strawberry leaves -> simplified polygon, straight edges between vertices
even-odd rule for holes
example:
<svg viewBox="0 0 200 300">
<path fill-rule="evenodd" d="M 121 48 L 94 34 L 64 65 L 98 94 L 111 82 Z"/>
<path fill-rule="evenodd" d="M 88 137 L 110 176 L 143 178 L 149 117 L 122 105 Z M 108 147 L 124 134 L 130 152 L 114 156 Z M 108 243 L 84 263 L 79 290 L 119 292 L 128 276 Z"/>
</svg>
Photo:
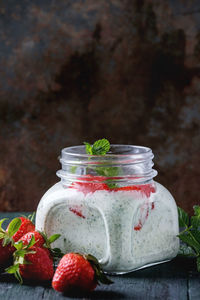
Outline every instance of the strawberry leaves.
<svg viewBox="0 0 200 300">
<path fill-rule="evenodd" d="M 8 235 L 11 236 L 12 236 L 18 231 L 21 224 L 21 220 L 18 218 L 14 218 L 10 223 L 8 229 Z"/>
<path fill-rule="evenodd" d="M 3 239 L 2 244 L 4 247 L 9 244 L 14 244 L 12 237 L 19 229 L 21 225 L 21 220 L 19 218 L 15 218 L 10 222 L 9 226 L 8 231 L 5 231 L 2 227 L 3 222 L 7 219 L 5 218 L 1 220 L 0 221 L 0 239 Z"/>
<path fill-rule="evenodd" d="M 113 281 L 112 281 L 108 278 L 106 276 L 101 268 L 99 263 L 98 261 L 93 255 L 89 254 L 87 255 L 83 255 L 84 258 L 89 261 L 93 268 L 95 272 L 95 278 L 97 282 L 97 284 L 103 283 L 101 284 L 106 284 L 108 285 L 113 283 Z"/>
<path fill-rule="evenodd" d="M 183 243 L 184 243 L 180 248 L 179 254 L 185 256 L 195 256 L 197 259 L 197 269 L 199 273 L 200 271 L 200 229 L 199 231 L 200 223 L 200 206 L 195 206 L 193 207 L 194 211 L 194 215 L 190 219 L 189 215 L 183 210 L 184 209 L 178 208 L 179 223 L 179 226 L 184 228 L 185 229 L 181 232 L 180 232 L 178 236 Z"/>
<path fill-rule="evenodd" d="M 48 238 L 46 234 L 44 232 L 38 231 L 42 236 L 44 238 L 45 242 L 43 246 L 44 247 L 48 249 L 54 260 L 57 258 L 62 258 L 64 254 L 63 254 L 59 248 L 53 248 L 51 247 L 51 243 L 55 242 L 61 235 L 59 234 L 55 234 L 51 236 Z"/>
<path fill-rule="evenodd" d="M 25 255 L 28 254 L 33 254 L 36 252 L 30 249 L 35 243 L 36 243 L 35 238 L 33 235 L 28 245 L 23 245 L 23 243 L 24 242 L 20 241 L 14 244 L 14 246 L 16 249 L 16 250 L 13 255 L 14 259 L 14 264 L 6 269 L 5 271 L 10 274 L 14 274 L 14 275 L 21 285 L 23 282 L 22 277 L 20 273 L 20 265 L 28 264 L 32 264 L 31 263 L 25 260 Z"/>
</svg>

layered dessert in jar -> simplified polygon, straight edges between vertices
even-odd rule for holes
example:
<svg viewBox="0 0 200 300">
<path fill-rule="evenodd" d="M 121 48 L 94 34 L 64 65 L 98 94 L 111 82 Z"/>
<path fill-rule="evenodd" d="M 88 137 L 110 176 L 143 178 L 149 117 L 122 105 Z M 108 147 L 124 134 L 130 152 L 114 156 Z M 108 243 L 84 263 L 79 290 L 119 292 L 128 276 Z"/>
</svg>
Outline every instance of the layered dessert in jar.
<svg viewBox="0 0 200 300">
<path fill-rule="evenodd" d="M 69 252 L 89 253 L 97 257 L 105 271 L 117 274 L 129 272 L 141 268 L 170 260 L 177 255 L 179 249 L 177 208 L 174 199 L 167 189 L 152 179 L 158 174 L 152 167 L 153 154 L 150 148 L 138 146 L 120 145 L 111 145 L 110 151 L 103 156 L 97 155 L 92 156 L 86 153 L 84 146 L 69 147 L 62 150 L 61 159 L 62 169 L 56 173 L 62 179 L 47 191 L 39 203 L 36 216 L 36 226 L 37 230 L 45 231 L 49 235 L 60 232 L 61 238 L 56 241 L 54 245 L 60 248 L 64 253 Z"/>
</svg>

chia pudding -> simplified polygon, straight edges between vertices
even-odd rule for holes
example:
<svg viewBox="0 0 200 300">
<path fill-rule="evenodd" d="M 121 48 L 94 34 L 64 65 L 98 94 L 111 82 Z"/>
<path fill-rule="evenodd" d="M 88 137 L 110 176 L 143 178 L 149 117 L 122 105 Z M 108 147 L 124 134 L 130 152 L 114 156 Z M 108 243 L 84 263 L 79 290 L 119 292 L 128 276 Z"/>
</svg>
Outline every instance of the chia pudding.
<svg viewBox="0 0 200 300">
<path fill-rule="evenodd" d="M 76 178 L 70 174 L 73 179 L 68 180 L 69 167 L 63 170 L 58 174 L 62 180 L 47 191 L 39 203 L 36 216 L 36 230 L 45 231 L 48 236 L 59 232 L 62 236 L 55 242 L 53 246 L 61 248 L 62 252 L 72 252 L 89 253 L 97 257 L 105 271 L 118 274 L 132 271 L 141 268 L 166 261 L 171 259 L 177 255 L 179 247 L 179 239 L 176 237 L 178 233 L 178 223 L 177 208 L 174 199 L 167 189 L 157 182 L 153 181 L 151 172 L 150 178 L 144 178 L 144 169 L 140 173 L 141 163 L 137 158 L 134 167 L 135 173 L 128 174 L 112 177 L 112 181 L 118 183 L 111 186 L 106 177 L 98 176 L 95 174 L 80 174 L 80 166 L 78 163 Z M 89 168 L 82 161 L 81 169 L 88 170 Z M 120 161 L 123 169 L 126 164 Z M 145 164 L 147 159 L 145 156 Z M 76 164 L 73 159 L 73 164 Z"/>
</svg>

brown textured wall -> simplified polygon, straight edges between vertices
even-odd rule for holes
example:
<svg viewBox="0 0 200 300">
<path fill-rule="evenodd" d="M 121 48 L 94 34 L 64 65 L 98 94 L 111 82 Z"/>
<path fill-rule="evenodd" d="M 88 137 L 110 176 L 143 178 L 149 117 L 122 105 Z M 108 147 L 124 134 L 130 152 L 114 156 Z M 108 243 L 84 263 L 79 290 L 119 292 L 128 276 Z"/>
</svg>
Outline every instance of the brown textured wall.
<svg viewBox="0 0 200 300">
<path fill-rule="evenodd" d="M 107 0 L 95 1 L 91 0 L 79 1 L 71 0 L 47 1 L 6 0 L 0 4 L 0 174 L 0 211 L 34 210 L 42 194 L 57 180 L 55 173 L 59 166 L 57 157 L 64 146 L 80 144 L 86 140 L 91 142 L 98 138 L 106 137 L 113 143 L 125 143 L 149 146 L 154 150 L 156 168 L 159 172 L 157 179 L 169 189 L 175 197 L 178 204 L 191 212 L 193 204 L 200 204 L 200 104 L 200 1 L 172 0 L 158 1 L 140 0 Z"/>
</svg>

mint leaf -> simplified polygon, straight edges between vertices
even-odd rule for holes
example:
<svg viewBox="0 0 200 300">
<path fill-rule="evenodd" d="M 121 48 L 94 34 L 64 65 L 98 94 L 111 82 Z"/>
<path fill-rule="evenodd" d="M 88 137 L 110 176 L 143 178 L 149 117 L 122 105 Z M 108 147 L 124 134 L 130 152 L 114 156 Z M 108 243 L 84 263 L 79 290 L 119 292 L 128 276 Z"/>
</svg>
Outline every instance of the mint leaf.
<svg viewBox="0 0 200 300">
<path fill-rule="evenodd" d="M 77 169 L 77 166 L 71 166 L 70 168 L 70 172 L 73 174 L 75 174 Z"/>
<path fill-rule="evenodd" d="M 200 244 L 191 233 L 190 231 L 186 234 L 179 234 L 178 236 L 182 241 L 190 246 L 196 253 L 197 254 L 199 254 L 200 252 Z"/>
<path fill-rule="evenodd" d="M 21 220 L 18 218 L 14 218 L 10 223 L 8 229 L 8 233 L 11 238 L 19 229 L 21 225 Z"/>
<path fill-rule="evenodd" d="M 197 230 L 191 230 L 191 232 L 196 241 L 200 244 L 200 231 L 196 229 Z M 200 252 L 200 249 L 199 250 Z"/>
<path fill-rule="evenodd" d="M 182 208 L 178 207 L 179 224 L 180 227 L 185 227 L 189 225 L 189 216 Z"/>
<path fill-rule="evenodd" d="M 191 217 L 191 225 L 194 227 L 192 228 L 198 229 L 199 226 L 200 228 L 200 206 L 196 205 L 193 207 L 194 211 L 194 216 Z"/>
<path fill-rule="evenodd" d="M 92 147 L 88 142 L 84 142 L 85 146 L 86 146 L 85 149 L 87 154 L 92 155 L 105 155 L 110 149 L 110 144 L 108 140 L 104 138 L 104 139 L 97 140 L 93 145 Z"/>
<path fill-rule="evenodd" d="M 98 174 L 99 175 L 107 177 L 114 177 L 120 175 L 121 172 L 122 174 L 121 168 L 119 167 L 106 167 L 100 166 L 102 167 L 96 167 L 95 170 Z"/>
<path fill-rule="evenodd" d="M 110 144 L 108 140 L 104 138 L 104 139 L 99 140 L 94 143 L 92 147 L 92 154 L 95 155 L 105 155 L 110 149 Z"/>
<path fill-rule="evenodd" d="M 84 143 L 86 147 L 85 148 L 87 154 L 92 155 L 93 154 L 92 151 L 92 147 L 89 143 L 85 142 Z"/>
<path fill-rule="evenodd" d="M 192 216 L 191 219 L 191 224 L 193 227 L 194 228 L 198 229 L 199 226 L 200 228 L 200 217 L 196 216 Z"/>
</svg>

